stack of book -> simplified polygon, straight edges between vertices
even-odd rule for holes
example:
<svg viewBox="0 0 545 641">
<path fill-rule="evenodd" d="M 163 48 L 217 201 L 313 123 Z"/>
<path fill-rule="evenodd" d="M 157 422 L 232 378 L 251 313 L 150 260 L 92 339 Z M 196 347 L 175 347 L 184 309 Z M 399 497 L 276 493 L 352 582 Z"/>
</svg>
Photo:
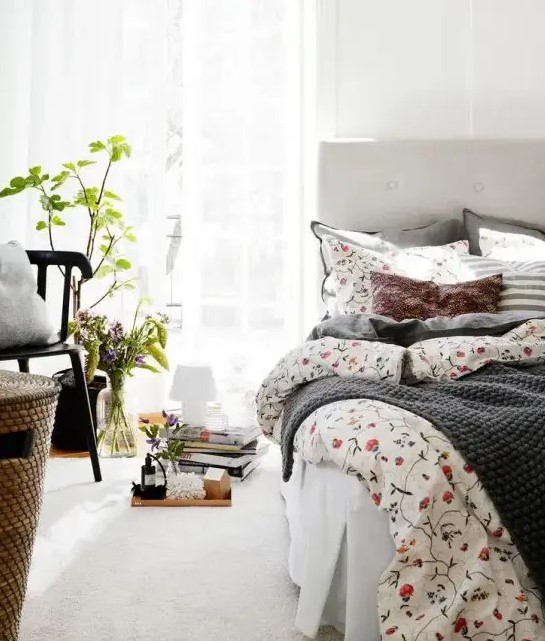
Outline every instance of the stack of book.
<svg viewBox="0 0 545 641">
<path fill-rule="evenodd" d="M 261 433 L 260 427 L 238 428 L 231 428 L 215 431 L 197 427 L 187 427 L 175 436 L 184 442 L 184 448 L 180 460 L 180 470 L 186 472 L 205 473 L 209 467 L 225 469 L 230 476 L 242 479 L 246 478 L 260 463 L 263 456 L 268 449 L 268 443 L 258 440 Z"/>
</svg>

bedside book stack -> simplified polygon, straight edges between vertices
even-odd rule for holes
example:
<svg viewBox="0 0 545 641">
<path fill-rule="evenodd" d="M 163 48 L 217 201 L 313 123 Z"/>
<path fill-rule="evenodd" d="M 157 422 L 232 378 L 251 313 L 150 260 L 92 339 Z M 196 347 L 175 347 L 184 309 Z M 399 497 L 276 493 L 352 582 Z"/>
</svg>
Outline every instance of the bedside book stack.
<svg viewBox="0 0 545 641">
<path fill-rule="evenodd" d="M 219 431 L 208 430 L 201 428 L 189 427 L 177 434 L 177 438 L 184 442 L 184 449 L 179 462 L 180 471 L 191 471 L 204 474 L 209 467 L 225 469 L 231 477 L 244 479 L 259 465 L 263 456 L 268 451 L 268 443 L 260 442 L 261 429 L 256 427 L 246 428 L 230 428 Z"/>
</svg>

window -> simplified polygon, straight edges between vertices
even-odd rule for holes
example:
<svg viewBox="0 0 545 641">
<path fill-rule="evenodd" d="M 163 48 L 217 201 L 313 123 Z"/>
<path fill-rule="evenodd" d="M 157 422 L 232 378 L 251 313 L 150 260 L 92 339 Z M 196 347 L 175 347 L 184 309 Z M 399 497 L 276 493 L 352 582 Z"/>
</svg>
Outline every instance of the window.
<svg viewBox="0 0 545 641">
<path fill-rule="evenodd" d="M 292 0 L 246 0 L 183 2 L 171 1 L 169 56 L 170 69 L 167 201 L 170 227 L 169 257 L 171 305 L 182 304 L 181 354 L 178 360 L 197 358 L 218 364 L 244 363 L 256 380 L 301 336 L 301 172 L 300 93 L 301 89 L 300 36 L 300 5 Z"/>
</svg>

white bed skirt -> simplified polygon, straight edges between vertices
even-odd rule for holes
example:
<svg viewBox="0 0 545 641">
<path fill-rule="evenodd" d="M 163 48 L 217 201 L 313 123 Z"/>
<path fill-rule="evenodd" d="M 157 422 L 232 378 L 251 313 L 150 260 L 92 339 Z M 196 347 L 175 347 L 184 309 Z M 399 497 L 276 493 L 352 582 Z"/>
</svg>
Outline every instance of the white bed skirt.
<svg viewBox="0 0 545 641">
<path fill-rule="evenodd" d="M 392 559 L 394 552 L 393 542 L 389 533 L 387 516 L 373 505 L 365 486 L 355 478 L 347 475 L 333 464 L 325 463 L 315 465 L 296 459 L 292 477 L 288 483 L 282 483 L 281 490 L 286 502 L 286 513 L 290 530 L 289 572 L 293 582 L 301 588 L 295 626 L 305 635 L 314 639 L 321 625 L 331 625 L 345 634 L 345 641 L 376 641 L 379 637 L 376 594 L 379 577 Z"/>
</svg>

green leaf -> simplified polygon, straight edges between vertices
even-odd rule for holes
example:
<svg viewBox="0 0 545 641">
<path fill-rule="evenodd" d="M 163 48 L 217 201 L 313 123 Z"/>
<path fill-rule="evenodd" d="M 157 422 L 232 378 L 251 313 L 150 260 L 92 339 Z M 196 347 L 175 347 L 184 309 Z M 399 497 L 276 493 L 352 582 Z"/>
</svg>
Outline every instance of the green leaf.
<svg viewBox="0 0 545 641">
<path fill-rule="evenodd" d="M 132 282 L 128 281 L 125 282 L 121 284 L 122 288 L 129 290 L 135 290 L 135 286 Z"/>
<path fill-rule="evenodd" d="M 115 135 L 108 138 L 108 142 L 113 143 L 111 144 L 117 145 L 124 142 L 126 139 L 124 136 L 120 135 Z"/>
<path fill-rule="evenodd" d="M 42 220 L 41 220 L 37 222 L 35 228 L 38 231 L 49 228 L 46 222 L 47 221 Z"/>
<path fill-rule="evenodd" d="M 124 143 L 121 147 L 123 152 L 128 158 L 130 157 L 132 153 L 132 149 L 130 145 L 128 143 Z"/>
<path fill-rule="evenodd" d="M 111 275 L 115 272 L 115 269 L 109 265 L 105 265 L 103 264 L 97 271 L 95 275 L 95 278 L 103 278 L 107 277 Z"/>
<path fill-rule="evenodd" d="M 50 220 L 51 222 L 51 224 L 58 226 L 65 226 L 66 223 L 57 215 L 53 215 Z"/>
<path fill-rule="evenodd" d="M 115 264 L 117 268 L 122 270 L 126 270 L 131 268 L 131 262 L 128 260 L 124 258 L 120 258 L 115 261 Z"/>
<path fill-rule="evenodd" d="M 108 216 L 116 220 L 120 220 L 123 216 L 122 212 L 120 212 L 111 208 L 107 208 L 105 212 Z"/>
<path fill-rule="evenodd" d="M 144 369 L 150 371 L 154 373 L 159 373 L 162 371 L 152 365 L 145 363 L 144 364 L 138 365 L 137 366 L 138 369 Z"/>
<path fill-rule="evenodd" d="M 77 166 L 80 168 L 96 164 L 96 161 L 86 160 L 80 160 L 78 161 L 77 162 Z"/>
<path fill-rule="evenodd" d="M 22 176 L 18 176 L 13 178 L 10 180 L 10 186 L 15 189 L 22 191 L 27 185 L 25 178 L 21 177 Z"/>
<path fill-rule="evenodd" d="M 0 191 L 0 198 L 8 197 L 9 196 L 14 195 L 20 192 L 21 190 L 14 189 L 7 187 Z"/>
<path fill-rule="evenodd" d="M 39 197 L 39 201 L 42 207 L 45 211 L 51 211 L 51 202 L 50 198 L 43 194 Z"/>
<path fill-rule="evenodd" d="M 71 171 L 75 172 L 76 170 L 76 168 L 74 164 L 70 162 L 68 163 L 63 163 L 63 165 L 62 166 Z"/>
<path fill-rule="evenodd" d="M 67 201 L 52 201 L 51 205 L 53 210 L 59 211 L 63 211 L 65 208 L 74 206 L 69 202 Z"/>
<path fill-rule="evenodd" d="M 104 196 L 109 199 L 114 200 L 120 201 L 122 200 L 120 196 L 119 196 L 113 192 L 108 190 L 105 190 L 104 192 Z"/>
<path fill-rule="evenodd" d="M 148 352 L 154 359 L 163 369 L 168 370 L 169 366 L 168 359 L 165 353 L 159 344 L 160 343 L 156 343 L 148 347 Z"/>
<path fill-rule="evenodd" d="M 95 153 L 106 149 L 106 147 L 104 143 L 100 141 L 94 141 L 89 144 L 89 148 L 92 153 Z"/>
<path fill-rule="evenodd" d="M 27 188 L 28 187 L 34 187 L 38 186 L 42 183 L 42 179 L 38 176 L 31 175 L 27 176 L 25 180 Z"/>
<path fill-rule="evenodd" d="M 86 378 L 87 382 L 91 382 L 94 377 L 99 364 L 100 359 L 99 354 L 99 345 L 95 343 L 87 348 L 88 350 L 85 367 Z"/>
<path fill-rule="evenodd" d="M 122 157 L 122 152 L 120 148 L 115 146 L 112 150 L 111 155 L 111 161 L 114 162 L 118 162 Z"/>
<path fill-rule="evenodd" d="M 124 237 L 127 241 L 132 242 L 136 242 L 137 239 L 135 235 L 131 232 L 126 232 L 124 235 Z"/>
<path fill-rule="evenodd" d="M 31 175 L 39 177 L 41 173 L 42 169 L 41 166 L 36 166 L 29 168 L 29 172 Z"/>
</svg>

